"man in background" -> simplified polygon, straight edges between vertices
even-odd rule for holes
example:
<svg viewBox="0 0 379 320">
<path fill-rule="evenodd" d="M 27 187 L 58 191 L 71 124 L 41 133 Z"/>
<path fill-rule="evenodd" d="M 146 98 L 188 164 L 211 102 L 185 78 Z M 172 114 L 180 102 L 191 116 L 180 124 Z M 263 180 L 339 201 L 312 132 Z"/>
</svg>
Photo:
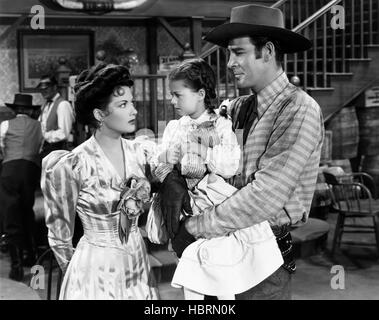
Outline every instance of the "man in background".
<svg viewBox="0 0 379 320">
<path fill-rule="evenodd" d="M 17 281 L 22 281 L 24 276 L 23 269 L 23 265 L 30 266 L 35 265 L 37 254 L 34 236 L 35 226 L 35 217 L 33 209 L 35 197 L 35 191 L 39 183 L 40 175 L 40 159 L 39 154 L 43 140 L 40 122 L 31 117 L 33 111 L 40 107 L 32 105 L 32 96 L 24 94 L 16 94 L 13 103 L 6 103 L 7 106 L 15 111 L 16 117 L 10 120 L 3 121 L 0 125 L 0 152 L 3 158 L 2 170 L 0 180 L 0 214 L 3 219 L 4 234 L 8 247 L 11 259 L 11 269 L 9 275 L 10 278 Z M 23 255 L 25 248 L 27 255 L 25 261 Z"/>
<path fill-rule="evenodd" d="M 62 97 L 58 91 L 58 83 L 54 76 L 46 75 L 41 77 L 40 81 L 37 87 L 40 91 L 45 101 L 40 114 L 39 121 L 40 121 L 44 140 L 41 156 L 44 157 L 51 152 L 55 150 L 68 150 L 68 142 L 71 132 L 74 120 L 74 114 L 73 109 L 70 103 Z"/>
</svg>

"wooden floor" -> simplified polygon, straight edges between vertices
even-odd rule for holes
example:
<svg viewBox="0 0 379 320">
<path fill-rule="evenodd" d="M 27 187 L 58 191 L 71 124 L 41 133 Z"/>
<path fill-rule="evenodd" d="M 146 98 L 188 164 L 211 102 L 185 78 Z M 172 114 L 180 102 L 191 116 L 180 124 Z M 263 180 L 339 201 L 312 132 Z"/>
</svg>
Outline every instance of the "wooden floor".
<svg viewBox="0 0 379 320">
<path fill-rule="evenodd" d="M 345 300 L 356 299 L 379 300 L 379 260 L 374 248 L 352 248 L 346 247 L 338 251 L 332 260 L 329 255 L 336 215 L 330 214 L 328 220 L 331 226 L 331 231 L 329 235 L 326 250 L 305 258 L 301 258 L 297 260 L 297 271 L 293 277 L 292 288 L 294 300 Z M 31 276 L 29 270 L 25 268 L 25 279 L 23 283 L 14 283 L 7 279 L 10 265 L 8 254 L 0 253 L 0 299 L 24 300 L 25 299 L 46 299 L 46 288 L 43 290 L 33 290 L 29 288 Z M 159 286 L 160 295 L 162 300 L 183 300 L 183 295 L 181 290 L 171 287 L 169 279 L 162 278 Z M 331 272 L 338 266 L 342 266 L 344 273 L 344 289 L 339 289 L 333 288 L 333 278 L 336 274 Z M 53 284 L 56 280 L 56 273 L 54 273 Z M 53 289 L 52 295 L 55 299 L 55 292 Z"/>
<path fill-rule="evenodd" d="M 0 300 L 41 300 L 41 298 L 37 292 L 24 283 L 11 280 L 7 278 L 2 278 L 1 276 L 0 281 Z"/>
<path fill-rule="evenodd" d="M 299 255 L 297 262 L 297 270 L 293 278 L 293 299 L 308 299 L 312 300 L 325 299 L 331 300 L 340 299 L 379 299 L 379 258 L 374 248 L 354 248 L 344 247 L 338 250 L 333 260 L 330 256 L 331 241 L 333 237 L 336 220 L 336 214 L 329 214 L 327 221 L 330 227 L 325 249 L 316 253 L 309 252 Z M 47 296 L 47 275 L 45 281 L 45 289 L 34 290 L 29 287 L 31 279 L 30 269 L 25 268 L 25 278 L 22 284 L 8 280 L 10 264 L 8 255 L 0 252 L 0 299 L 12 299 L 16 300 L 33 299 L 40 299 L 45 300 Z M 182 290 L 171 287 L 170 281 L 175 267 L 175 259 L 172 254 L 166 250 L 152 247 L 150 254 L 150 260 L 155 269 L 155 273 L 159 279 L 159 292 L 162 300 L 183 300 Z M 345 290 L 334 290 L 331 285 L 333 276 L 332 269 L 336 266 L 342 266 L 345 272 Z M 41 196 L 37 196 L 35 206 L 37 219 L 43 218 L 43 205 Z M 56 290 L 57 274 L 56 270 L 53 274 L 53 286 L 51 295 L 52 299 L 56 299 Z M 363 235 L 367 241 L 373 241 L 372 235 Z M 298 238 L 303 234 L 297 233 Z"/>
</svg>

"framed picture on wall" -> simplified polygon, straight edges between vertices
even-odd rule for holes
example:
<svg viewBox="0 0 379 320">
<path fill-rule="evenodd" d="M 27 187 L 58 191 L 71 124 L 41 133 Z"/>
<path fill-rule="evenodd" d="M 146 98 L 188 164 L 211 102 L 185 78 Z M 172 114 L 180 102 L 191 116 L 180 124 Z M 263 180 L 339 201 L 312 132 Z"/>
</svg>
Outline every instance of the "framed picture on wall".
<svg viewBox="0 0 379 320">
<path fill-rule="evenodd" d="M 72 71 L 69 73 L 74 75 L 94 64 L 94 35 L 93 31 L 87 30 L 45 30 L 41 31 L 19 30 L 18 35 L 18 54 L 19 76 L 20 92 L 37 92 L 36 87 L 41 76 L 47 74 L 54 74 L 58 68 L 60 59 L 64 58 L 66 62 L 65 65 Z"/>
</svg>

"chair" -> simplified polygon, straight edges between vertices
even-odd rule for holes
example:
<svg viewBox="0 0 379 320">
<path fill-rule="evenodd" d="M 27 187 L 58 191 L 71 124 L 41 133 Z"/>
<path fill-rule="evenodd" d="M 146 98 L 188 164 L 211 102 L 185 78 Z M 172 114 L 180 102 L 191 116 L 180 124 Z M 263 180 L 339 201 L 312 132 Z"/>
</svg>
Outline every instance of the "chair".
<svg viewBox="0 0 379 320">
<path fill-rule="evenodd" d="M 328 185 L 332 200 L 332 209 L 338 213 L 338 215 L 331 253 L 333 257 L 337 246 L 340 247 L 342 243 L 350 245 L 363 246 L 376 246 L 379 255 L 379 201 L 373 198 L 372 193 L 377 194 L 374 186 L 371 191 L 363 182 L 373 181 L 372 177 L 365 173 L 354 173 L 337 176 L 327 172 L 324 172 L 325 181 Z M 374 244 L 370 243 L 351 241 L 342 241 L 342 237 L 343 233 L 374 233 L 376 241 Z M 356 218 L 372 218 L 373 225 L 361 224 L 356 224 Z M 372 187 L 374 184 L 369 183 Z"/>
<path fill-rule="evenodd" d="M 58 300 L 62 281 L 62 275 L 63 277 L 62 271 L 56 261 L 53 251 L 49 248 L 48 248 L 41 254 L 36 263 L 36 265 L 43 265 L 43 263 L 46 259 L 48 262 L 48 274 L 47 295 L 47 300 L 51 300 L 52 285 L 53 271 L 56 267 L 58 271 L 58 275 L 56 287 L 56 298 L 54 299 Z"/>
</svg>

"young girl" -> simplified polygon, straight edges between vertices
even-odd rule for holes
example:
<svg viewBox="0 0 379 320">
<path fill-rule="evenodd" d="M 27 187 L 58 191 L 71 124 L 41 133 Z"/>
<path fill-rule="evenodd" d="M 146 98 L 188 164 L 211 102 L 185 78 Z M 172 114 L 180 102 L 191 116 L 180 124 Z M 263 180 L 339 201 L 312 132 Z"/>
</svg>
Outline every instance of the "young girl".
<svg viewBox="0 0 379 320">
<path fill-rule="evenodd" d="M 211 67 L 203 59 L 193 59 L 185 62 L 172 72 L 169 79 L 173 105 L 182 117 L 178 120 L 171 120 L 165 129 L 153 172 L 162 182 L 175 165 L 186 178 L 193 214 L 200 214 L 205 208 L 220 203 L 238 190 L 224 181 L 237 173 L 239 165 L 240 151 L 236 136 L 232 129 L 232 122 L 225 113 L 216 111 L 210 102 L 215 98 L 215 76 Z M 204 295 L 217 296 L 221 299 L 234 299 L 234 295 L 243 292 L 256 285 L 270 275 L 283 264 L 282 257 L 269 224 L 265 222 L 236 232 L 226 237 L 215 238 L 210 240 L 200 239 L 186 248 L 178 263 L 172 282 L 173 287 L 183 287 L 185 299 L 202 299 Z M 159 206 L 152 206 L 155 211 Z"/>
</svg>

